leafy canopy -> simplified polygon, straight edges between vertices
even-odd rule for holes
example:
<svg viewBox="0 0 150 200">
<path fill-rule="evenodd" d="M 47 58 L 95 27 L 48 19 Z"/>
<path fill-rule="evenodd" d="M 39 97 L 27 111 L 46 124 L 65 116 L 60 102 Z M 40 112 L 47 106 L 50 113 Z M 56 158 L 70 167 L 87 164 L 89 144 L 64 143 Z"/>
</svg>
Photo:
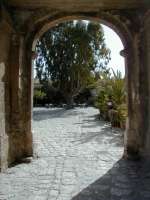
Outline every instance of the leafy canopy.
<svg viewBox="0 0 150 200">
<path fill-rule="evenodd" d="M 71 21 L 59 24 L 47 31 L 39 40 L 37 44 L 36 49 L 38 56 L 36 60 L 36 74 L 40 82 L 45 81 L 51 79 L 53 85 L 63 92 L 67 96 L 74 96 L 79 93 L 80 90 L 89 84 L 94 80 L 94 75 L 97 70 L 101 70 L 105 69 L 110 59 L 110 50 L 106 46 L 104 37 L 104 33 L 101 25 L 97 23 L 80 20 L 78 21 Z"/>
</svg>

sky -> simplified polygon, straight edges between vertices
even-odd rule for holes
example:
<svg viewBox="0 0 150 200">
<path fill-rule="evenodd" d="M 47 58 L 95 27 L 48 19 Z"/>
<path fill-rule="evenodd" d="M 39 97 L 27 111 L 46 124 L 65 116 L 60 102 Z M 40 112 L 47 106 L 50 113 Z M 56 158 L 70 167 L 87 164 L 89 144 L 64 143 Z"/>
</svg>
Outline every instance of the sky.
<svg viewBox="0 0 150 200">
<path fill-rule="evenodd" d="M 121 71 L 123 78 L 125 74 L 125 65 L 124 58 L 120 55 L 120 51 L 124 49 L 122 42 L 120 38 L 117 34 L 117 33 L 107 26 L 103 25 L 102 26 L 104 30 L 105 41 L 107 46 L 111 51 L 111 59 L 108 65 L 108 67 L 113 68 L 114 71 L 118 71 L 117 70 Z"/>
</svg>

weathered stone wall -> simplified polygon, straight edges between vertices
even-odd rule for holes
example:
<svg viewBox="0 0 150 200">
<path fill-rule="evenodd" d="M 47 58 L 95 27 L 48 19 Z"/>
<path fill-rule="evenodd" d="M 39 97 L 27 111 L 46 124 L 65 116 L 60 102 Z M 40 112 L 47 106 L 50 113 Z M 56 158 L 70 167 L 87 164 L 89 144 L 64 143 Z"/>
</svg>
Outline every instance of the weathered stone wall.
<svg viewBox="0 0 150 200">
<path fill-rule="evenodd" d="M 31 61 L 32 53 L 31 48 L 27 45 L 24 34 L 20 35 L 20 54 L 19 77 L 19 97 L 20 117 L 20 125 L 19 129 L 21 129 L 21 133 L 23 137 L 24 149 L 23 150 L 24 156 L 32 156 L 33 152 L 32 136 L 31 123 L 31 115 L 32 111 L 31 100 L 31 81 L 32 77 L 31 75 L 32 70 Z M 28 67 L 29 65 L 30 67 L 30 68 Z"/>
<path fill-rule="evenodd" d="M 143 139 L 143 152 L 144 156 L 149 157 L 150 157 L 150 9 L 146 14 L 144 18 L 143 24 L 143 28 L 141 34 L 141 51 L 142 51 L 140 55 L 142 60 L 143 66 L 141 66 L 144 70 L 144 76 L 142 80 L 143 86 L 143 91 L 145 91 L 145 93 L 143 95 L 143 101 L 145 102 L 144 110 L 142 121 L 143 127 L 144 136 Z"/>
<path fill-rule="evenodd" d="M 11 25 L 9 19 L 9 15 L 8 17 L 7 12 L 0 10 L 1 15 L 0 28 L 0 171 L 6 168 L 8 164 L 9 141 L 9 124 L 10 126 L 9 119 L 9 72 L 9 55 L 11 39 L 11 34 L 12 30 Z"/>
<path fill-rule="evenodd" d="M 150 156 L 150 11 L 146 21 L 146 31 L 147 35 L 146 33 L 147 43 L 147 59 L 148 75 L 148 82 L 149 90 L 148 103 L 149 101 L 148 106 L 149 109 L 148 110 L 148 126 L 149 124 L 147 135 L 148 136 L 146 140 L 147 141 L 147 145 L 146 145 L 148 148 L 148 152 Z"/>
<path fill-rule="evenodd" d="M 31 126 L 29 129 L 28 125 L 30 120 L 31 122 L 31 117 L 28 116 L 28 111 L 25 107 L 29 104 L 26 100 L 28 97 L 27 93 L 25 92 L 27 83 L 25 84 L 30 78 L 27 81 L 25 72 L 27 71 L 26 64 L 25 64 L 27 59 L 26 58 L 24 52 L 25 45 L 24 42 L 24 36 L 16 31 L 12 36 L 11 46 L 10 51 L 10 61 L 9 59 L 10 65 L 10 98 L 11 102 L 10 111 L 10 122 L 9 151 L 9 163 L 16 162 L 20 160 L 24 157 L 31 156 L 32 154 L 32 141 Z"/>
<path fill-rule="evenodd" d="M 127 71 L 126 69 L 127 75 L 126 73 L 127 83 L 127 88 L 128 96 L 127 100 L 128 108 L 128 115 L 126 131 L 125 140 L 125 149 L 124 156 L 128 158 L 133 158 L 138 157 L 139 153 L 140 143 L 139 122 L 140 121 L 139 114 L 139 68 L 138 49 L 138 34 L 134 32 L 132 42 L 129 44 L 126 51 L 127 51 L 126 60 L 126 65 Z"/>
<path fill-rule="evenodd" d="M 31 124 L 31 117 L 29 117 L 28 110 L 24 108 L 26 108 L 28 96 L 25 92 L 26 85 L 25 82 L 30 81 L 25 78 L 26 76 L 30 77 L 31 76 L 25 75 L 25 71 L 27 71 L 25 63 L 27 59 L 24 55 L 24 47 L 23 38 L 24 38 L 20 32 L 16 30 L 14 25 L 9 14 L 3 7 L 0 11 L 1 20 L 0 21 L 0 93 L 0 140 L 0 171 L 1 171 L 8 167 L 12 163 L 22 159 L 24 157 L 32 155 L 32 140 L 31 127 L 28 125 Z"/>
<path fill-rule="evenodd" d="M 126 141 L 126 155 L 130 157 L 131 156 L 134 158 L 143 156 L 146 157 L 150 155 L 150 147 L 149 124 L 149 114 L 150 116 L 149 107 L 149 101 L 150 97 L 149 88 L 150 84 L 149 73 L 150 70 L 149 65 L 149 51 L 150 25 L 149 16 L 144 17 L 145 14 L 141 12 L 134 16 L 134 21 L 133 19 L 131 31 L 133 36 L 133 39 L 130 47 L 127 52 L 127 61 L 128 65 L 127 69 L 128 89 L 128 116 L 129 122 L 127 126 L 126 133 L 127 134 Z M 133 49 L 132 51 L 131 53 L 131 49 Z"/>
</svg>

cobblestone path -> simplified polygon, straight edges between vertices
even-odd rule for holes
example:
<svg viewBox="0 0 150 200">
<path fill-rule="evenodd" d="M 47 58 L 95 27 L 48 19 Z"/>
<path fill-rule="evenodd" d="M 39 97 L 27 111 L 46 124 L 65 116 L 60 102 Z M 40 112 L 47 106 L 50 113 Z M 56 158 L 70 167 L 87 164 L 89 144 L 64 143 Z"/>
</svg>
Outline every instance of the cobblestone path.
<svg viewBox="0 0 150 200">
<path fill-rule="evenodd" d="M 123 151 L 123 133 L 119 130 L 110 128 L 109 124 L 99 120 L 97 117 L 98 111 L 93 108 L 78 108 L 70 110 L 60 109 L 62 108 L 42 109 L 39 108 L 34 110 L 33 121 L 34 156 L 30 163 L 23 163 L 10 168 L 4 173 L 0 173 L 0 200 L 150 200 L 150 171 L 148 167 L 149 163 L 125 161 L 121 158 Z"/>
</svg>

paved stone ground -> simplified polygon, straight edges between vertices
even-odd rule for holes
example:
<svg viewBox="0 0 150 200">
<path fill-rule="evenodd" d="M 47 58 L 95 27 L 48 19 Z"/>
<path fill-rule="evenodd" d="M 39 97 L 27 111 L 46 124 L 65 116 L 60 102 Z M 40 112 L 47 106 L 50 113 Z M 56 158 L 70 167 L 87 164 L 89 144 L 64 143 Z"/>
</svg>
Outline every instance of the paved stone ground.
<svg viewBox="0 0 150 200">
<path fill-rule="evenodd" d="M 123 133 L 118 129 L 111 129 L 108 123 L 101 121 L 97 118 L 98 111 L 93 108 L 78 108 L 70 110 L 55 108 L 49 109 L 39 108 L 34 110 L 33 121 L 34 157 L 31 163 L 23 163 L 8 169 L 5 173 L 0 173 L 0 200 L 85 200 L 150 200 L 150 171 L 148 167 L 149 163 L 126 161 L 121 158 L 123 151 Z"/>
</svg>

